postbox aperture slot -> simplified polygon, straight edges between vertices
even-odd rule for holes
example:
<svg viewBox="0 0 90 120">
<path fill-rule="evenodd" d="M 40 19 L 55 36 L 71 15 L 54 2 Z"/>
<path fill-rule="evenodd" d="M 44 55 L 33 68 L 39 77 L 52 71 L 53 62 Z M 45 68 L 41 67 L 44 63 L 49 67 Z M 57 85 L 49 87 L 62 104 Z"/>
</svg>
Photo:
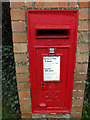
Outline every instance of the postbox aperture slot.
<svg viewBox="0 0 90 120">
<path fill-rule="evenodd" d="M 70 30 L 68 29 L 36 29 L 36 38 L 69 38 Z"/>
</svg>

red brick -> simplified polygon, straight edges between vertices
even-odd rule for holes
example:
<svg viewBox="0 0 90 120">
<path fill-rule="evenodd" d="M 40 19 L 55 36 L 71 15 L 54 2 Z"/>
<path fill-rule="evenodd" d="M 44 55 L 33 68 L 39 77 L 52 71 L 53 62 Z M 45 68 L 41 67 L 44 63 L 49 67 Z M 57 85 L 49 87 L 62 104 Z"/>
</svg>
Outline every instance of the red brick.
<svg viewBox="0 0 90 120">
<path fill-rule="evenodd" d="M 78 62 L 82 63 L 87 62 L 88 64 L 89 59 L 89 55 L 87 54 L 77 54 L 76 58 L 76 62 Z"/>
<path fill-rule="evenodd" d="M 87 31 L 90 30 L 89 26 L 90 22 L 90 21 L 79 21 L 78 31 L 79 30 Z"/>
<path fill-rule="evenodd" d="M 74 83 L 74 85 L 73 89 L 76 90 L 84 90 L 85 88 L 85 83 Z"/>
<path fill-rule="evenodd" d="M 69 0 L 69 6 L 70 8 L 74 8 L 77 7 L 77 0 Z"/>
<path fill-rule="evenodd" d="M 88 43 L 89 51 L 90 53 L 90 43 Z"/>
<path fill-rule="evenodd" d="M 76 64 L 76 72 L 87 72 L 88 66 L 88 64 Z"/>
<path fill-rule="evenodd" d="M 87 75 L 88 74 L 77 74 L 74 76 L 74 80 L 77 81 L 85 81 L 87 78 L 86 79 Z"/>
<path fill-rule="evenodd" d="M 40 0 L 36 0 L 35 4 L 35 8 L 45 8 L 45 3 L 43 2 L 37 2 Z"/>
<path fill-rule="evenodd" d="M 34 2 L 34 0 L 26 0 L 26 6 L 27 8 L 31 8 L 32 6 L 32 2 Z"/>
<path fill-rule="evenodd" d="M 12 31 L 17 32 L 22 32 L 26 31 L 25 24 L 25 22 L 12 22 Z"/>
<path fill-rule="evenodd" d="M 22 62 L 27 62 L 27 55 L 25 54 L 14 54 L 15 62 L 19 63 Z"/>
<path fill-rule="evenodd" d="M 25 11 L 23 10 L 11 10 L 11 20 L 25 20 Z"/>
<path fill-rule="evenodd" d="M 28 69 L 27 65 L 16 65 L 16 73 L 28 73 Z"/>
<path fill-rule="evenodd" d="M 17 82 L 24 82 L 29 81 L 28 75 L 26 74 L 16 74 Z"/>
<path fill-rule="evenodd" d="M 61 1 L 60 3 L 60 0 L 59 0 L 59 1 L 58 5 L 59 3 L 59 8 L 67 8 L 68 2 L 68 0 L 64 0 L 64 2 L 62 2 L 62 0 Z"/>
<path fill-rule="evenodd" d="M 25 6 L 24 0 L 21 1 L 23 2 L 13 2 L 14 1 L 12 0 L 9 1 L 13 1 L 11 2 L 10 3 L 10 8 L 21 8 Z"/>
<path fill-rule="evenodd" d="M 80 9 L 79 12 L 79 19 L 88 19 L 88 14 L 89 16 L 88 9 Z"/>
<path fill-rule="evenodd" d="M 32 114 L 28 113 L 22 113 L 21 115 L 22 119 L 25 118 L 32 118 Z"/>
<path fill-rule="evenodd" d="M 73 91 L 73 97 L 82 97 L 83 99 L 84 96 L 84 92 L 82 91 Z"/>
<path fill-rule="evenodd" d="M 16 43 L 12 46 L 15 48 L 13 48 L 15 53 L 20 53 L 25 52 L 26 54 L 27 50 L 27 45 L 25 43 L 21 43 L 21 44 Z"/>
<path fill-rule="evenodd" d="M 21 98 L 30 98 L 30 92 L 26 91 L 18 91 L 19 96 L 19 100 Z"/>
<path fill-rule="evenodd" d="M 38 2 L 41 0 L 36 0 L 35 7 L 38 8 L 67 8 L 67 4 L 67 0 L 63 0 L 66 1 L 66 2 L 62 2 L 61 0 L 57 0 L 57 3 L 55 0 L 52 2 L 47 2 L 47 0 L 42 1 L 44 2 Z"/>
<path fill-rule="evenodd" d="M 79 119 L 80 120 L 82 115 L 82 112 L 72 112 L 71 114 L 71 118 L 73 118 L 77 120 Z"/>
<path fill-rule="evenodd" d="M 24 33 L 13 33 L 13 42 L 26 42 L 26 34 Z"/>
<path fill-rule="evenodd" d="M 78 44 L 77 47 L 77 53 L 89 52 L 88 47 L 88 43 L 84 43 L 86 44 Z"/>
<path fill-rule="evenodd" d="M 18 90 L 29 90 L 29 83 L 17 83 Z"/>
<path fill-rule="evenodd" d="M 23 113 L 30 113 L 31 111 L 30 103 L 30 99 L 19 99 L 21 111 Z"/>
<path fill-rule="evenodd" d="M 88 42 L 89 40 L 90 33 L 84 32 L 80 31 L 82 32 L 79 32 L 77 39 L 79 42 Z"/>
<path fill-rule="evenodd" d="M 73 99 L 72 101 L 72 105 L 81 105 L 82 107 L 83 103 L 83 99 Z"/>
<path fill-rule="evenodd" d="M 73 112 L 82 112 L 82 106 L 73 106 L 71 110 Z"/>
<path fill-rule="evenodd" d="M 84 7 L 82 8 L 88 8 L 90 4 L 90 2 L 89 1 L 85 2 L 85 0 L 83 1 L 84 0 L 80 0 L 79 5 L 80 8 Z"/>
<path fill-rule="evenodd" d="M 59 7 L 58 2 L 46 2 L 42 5 L 44 5 L 44 8 L 55 8 Z"/>
</svg>

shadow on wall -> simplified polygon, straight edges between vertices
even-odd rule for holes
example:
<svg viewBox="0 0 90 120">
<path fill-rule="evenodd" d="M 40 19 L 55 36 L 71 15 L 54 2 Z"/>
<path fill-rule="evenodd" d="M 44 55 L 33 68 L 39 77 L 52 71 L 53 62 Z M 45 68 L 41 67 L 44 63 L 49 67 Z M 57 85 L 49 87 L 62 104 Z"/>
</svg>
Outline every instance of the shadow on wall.
<svg viewBox="0 0 90 120">
<path fill-rule="evenodd" d="M 19 102 L 17 89 L 16 78 L 15 68 L 14 59 L 13 49 L 12 34 L 11 26 L 10 11 L 10 3 L 8 2 L 2 2 L 2 115 L 3 119 L 8 118 L 8 119 L 13 118 L 19 119 L 20 117 L 20 113 Z"/>
</svg>

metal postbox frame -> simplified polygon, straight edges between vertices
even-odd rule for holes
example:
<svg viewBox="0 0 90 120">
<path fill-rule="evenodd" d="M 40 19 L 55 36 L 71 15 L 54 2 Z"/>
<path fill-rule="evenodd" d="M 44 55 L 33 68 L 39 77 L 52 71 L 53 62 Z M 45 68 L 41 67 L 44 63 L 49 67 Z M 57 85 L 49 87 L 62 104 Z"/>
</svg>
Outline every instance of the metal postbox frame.
<svg viewBox="0 0 90 120">
<path fill-rule="evenodd" d="M 78 16 L 78 11 L 77 9 L 61 10 L 48 10 L 44 9 L 46 10 L 27 10 L 27 18 L 28 36 L 28 42 L 29 60 L 30 78 L 31 93 L 32 111 L 34 113 L 69 113 L 71 110 L 72 95 L 73 85 L 74 72 L 75 64 L 75 55 L 76 51 L 77 35 Z M 37 64 L 38 59 L 37 59 L 39 54 L 41 58 L 41 56 L 46 55 L 58 55 L 63 54 L 63 52 L 66 48 L 68 52 L 67 59 L 67 69 L 68 70 L 63 73 L 67 75 L 66 86 L 65 91 L 66 89 L 65 95 L 66 93 L 65 101 L 65 105 L 64 107 L 60 107 L 44 108 L 38 108 L 38 102 L 37 93 L 39 89 L 36 88 L 39 86 L 41 85 L 37 85 L 42 83 L 38 83 L 37 80 L 38 74 L 41 73 L 43 74 L 42 69 L 41 67 L 40 69 L 42 70 L 37 70 L 37 66 L 39 68 L 39 66 Z M 36 36 L 36 31 L 35 32 L 33 35 L 31 32 L 31 28 L 33 33 L 34 31 L 32 28 L 32 24 L 30 23 L 31 15 L 30 17 L 31 13 L 33 17 L 34 14 L 39 16 L 43 14 L 40 13 L 46 14 L 47 13 L 51 14 L 52 13 L 57 13 L 59 16 L 60 12 L 63 16 L 65 12 L 66 15 L 73 13 L 71 14 L 75 15 L 74 22 L 75 20 L 74 29 L 74 33 L 73 40 L 71 41 L 68 42 L 71 44 L 68 44 L 67 39 L 70 38 L 70 40 L 71 40 L 71 36 L 68 36 L 63 37 L 59 36 L 55 37 L 52 36 L 51 38 L 48 36 Z M 38 29 L 47 29 L 47 26 L 50 29 L 55 28 L 59 29 L 60 27 L 62 28 L 64 28 L 64 26 L 61 27 L 62 26 L 52 25 L 44 25 L 46 26 L 38 24 L 40 25 L 36 25 L 35 28 L 35 30 Z M 62 53 L 52 54 L 46 53 L 42 53 L 42 55 L 41 55 L 40 51 L 45 49 L 45 51 L 49 51 L 49 49 L 48 48 L 52 47 L 56 49 L 55 51 L 55 53 L 57 49 L 58 53 L 61 49 Z M 71 29 L 72 28 L 68 25 L 66 25 L 65 30 L 67 27 L 70 31 Z M 53 44 L 51 44 L 49 40 L 49 39 L 54 41 L 55 45 Z M 43 43 L 42 45 L 44 39 L 45 41 L 45 46 Z M 57 44 L 56 45 L 55 40 L 56 38 L 57 42 Z M 38 62 L 41 66 L 43 64 L 39 62 Z M 60 39 L 60 43 L 58 40 L 58 39 Z M 64 58 L 63 59 L 64 61 L 62 62 L 65 62 Z M 38 39 L 36 42 L 35 40 L 37 39 Z M 64 41 L 61 40 L 64 39 Z M 35 43 L 34 45 L 34 41 L 35 41 Z M 66 54 L 65 51 L 64 54 Z M 52 82 L 55 83 L 55 81 Z M 64 44 L 65 41 L 65 46 Z M 33 42 L 32 40 L 33 38 Z M 66 38 L 66 42 L 65 40 Z M 50 43 L 50 45 L 48 44 Z M 48 83 L 47 81 L 46 83 Z M 36 20 L 35 21 L 36 23 Z M 71 32 L 70 34 L 71 35 Z M 39 44 L 38 42 L 39 41 Z"/>
</svg>

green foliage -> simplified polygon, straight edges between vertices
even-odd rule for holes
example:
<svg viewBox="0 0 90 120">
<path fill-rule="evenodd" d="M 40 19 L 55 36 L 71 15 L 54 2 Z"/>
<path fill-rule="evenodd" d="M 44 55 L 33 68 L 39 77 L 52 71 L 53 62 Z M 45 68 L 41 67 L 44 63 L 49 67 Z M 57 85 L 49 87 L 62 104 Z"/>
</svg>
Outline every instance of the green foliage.
<svg viewBox="0 0 90 120">
<path fill-rule="evenodd" d="M 15 67 L 14 63 L 13 50 L 12 46 L 3 46 L 2 51 L 2 89 L 3 109 L 2 107 L 3 111 L 3 118 L 5 118 L 9 116 L 9 117 L 11 116 L 12 118 L 11 114 L 13 115 L 14 113 L 14 116 L 12 117 L 18 118 L 20 117 L 20 112 L 19 105 L 18 94 L 17 89 L 16 78 Z M 5 111 L 8 111 L 8 115 L 5 114 Z M 15 116 L 16 113 L 16 117 Z"/>
<path fill-rule="evenodd" d="M 3 107 L 2 112 L 3 119 L 1 120 L 6 120 L 4 119 L 8 120 L 12 119 L 16 120 L 14 119 L 18 120 L 16 119 L 20 120 L 20 118 L 17 118 L 16 114 L 12 113 L 14 114 L 10 114 L 7 109 Z"/>
<path fill-rule="evenodd" d="M 20 118 L 20 114 L 19 103 L 17 90 L 16 77 L 15 69 L 14 60 L 13 50 L 12 37 L 11 23 L 10 12 L 10 3 L 8 2 L 2 2 L 2 45 L 3 43 L 2 52 L 2 102 L 3 106 L 2 107 L 3 119 L 17 118 L 18 119 Z"/>
<path fill-rule="evenodd" d="M 2 44 L 5 45 L 12 45 L 12 35 L 11 24 L 10 11 L 10 3 L 8 2 L 2 2 Z"/>
<path fill-rule="evenodd" d="M 90 119 L 90 103 L 87 101 L 86 100 L 82 113 L 82 120 Z"/>
<path fill-rule="evenodd" d="M 89 61 L 88 68 L 88 72 L 86 84 L 85 95 L 83 108 L 82 113 L 82 120 L 87 120 L 88 119 L 89 120 L 90 118 L 90 55 L 89 57 Z"/>
</svg>

